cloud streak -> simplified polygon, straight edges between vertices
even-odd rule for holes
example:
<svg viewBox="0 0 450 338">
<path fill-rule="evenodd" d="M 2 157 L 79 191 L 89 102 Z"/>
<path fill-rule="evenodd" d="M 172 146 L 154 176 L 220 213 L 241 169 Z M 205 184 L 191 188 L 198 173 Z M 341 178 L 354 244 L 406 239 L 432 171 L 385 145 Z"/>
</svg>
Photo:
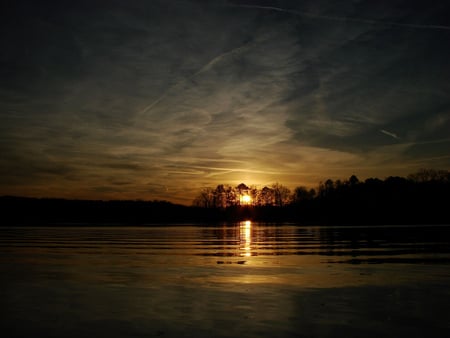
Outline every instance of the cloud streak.
<svg viewBox="0 0 450 338">
<path fill-rule="evenodd" d="M 218 63 L 222 62 L 227 58 L 232 57 L 237 55 L 241 52 L 251 47 L 247 44 L 239 47 L 234 48 L 227 52 L 221 54 L 215 57 L 208 62 L 192 75 L 186 78 L 181 79 L 176 83 L 168 88 L 164 93 L 149 105 L 142 110 L 139 114 L 140 115 L 150 112 L 154 106 L 158 105 L 162 101 L 167 98 L 169 94 L 178 91 L 183 91 L 185 86 L 195 85 L 195 78 L 203 73 L 208 71 Z"/>
<path fill-rule="evenodd" d="M 399 140 L 397 139 L 401 139 L 397 136 L 397 134 L 387 131 L 383 129 L 381 129 L 380 132 L 393 138 Z"/>
<path fill-rule="evenodd" d="M 362 178 L 372 176 L 405 175 L 420 167 L 448 168 L 450 107 L 448 79 L 450 75 L 447 28 L 431 27 L 425 23 L 440 23 L 449 9 L 446 5 L 428 6 L 425 12 L 406 1 L 396 0 L 394 5 L 362 0 L 341 5 L 333 1 L 289 2 L 291 7 L 208 3 L 193 1 L 156 1 L 127 4 L 116 2 L 97 4 L 87 15 L 77 2 L 70 6 L 54 5 L 51 10 L 32 3 L 26 13 L 12 5 L 9 19 L 1 23 L 11 37 L 4 43 L 0 85 L 0 194 L 88 198 L 122 198 L 165 199 L 188 204 L 202 187 L 245 182 L 259 186 L 277 181 L 293 188 L 299 185 L 315 186 L 320 180 L 343 178 L 355 174 Z"/>
<path fill-rule="evenodd" d="M 336 16 L 315 14 L 308 12 L 300 11 L 296 10 L 270 6 L 246 5 L 243 4 L 239 5 L 233 5 L 229 4 L 228 6 L 232 6 L 241 8 L 256 9 L 280 12 L 302 17 L 303 17 L 321 20 L 343 22 L 349 22 L 370 25 L 388 26 L 395 27 L 404 28 L 438 30 L 450 30 L 450 26 L 442 25 L 424 24 L 402 23 L 398 22 L 377 20 L 361 18 L 340 16 Z"/>
</svg>

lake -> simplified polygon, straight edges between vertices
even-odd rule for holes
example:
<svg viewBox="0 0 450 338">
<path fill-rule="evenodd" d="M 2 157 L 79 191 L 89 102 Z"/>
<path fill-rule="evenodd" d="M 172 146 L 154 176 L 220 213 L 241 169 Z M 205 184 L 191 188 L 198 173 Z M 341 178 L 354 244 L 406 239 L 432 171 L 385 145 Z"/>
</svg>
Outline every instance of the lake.
<svg viewBox="0 0 450 338">
<path fill-rule="evenodd" d="M 1 323 L 4 337 L 285 337 L 450 337 L 450 226 L 315 227 L 290 224 L 264 224 L 247 222 L 214 226 L 197 225 L 129 227 L 0 227 Z"/>
</svg>

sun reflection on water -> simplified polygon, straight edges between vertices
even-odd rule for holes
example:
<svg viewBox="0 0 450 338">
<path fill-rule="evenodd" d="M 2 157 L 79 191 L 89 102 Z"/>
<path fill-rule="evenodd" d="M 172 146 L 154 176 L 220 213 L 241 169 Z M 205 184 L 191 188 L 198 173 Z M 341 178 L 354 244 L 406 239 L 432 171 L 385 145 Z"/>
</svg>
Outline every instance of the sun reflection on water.
<svg viewBox="0 0 450 338">
<path fill-rule="evenodd" d="M 240 248 L 241 254 L 239 255 L 247 257 L 251 256 L 251 221 L 247 220 L 247 221 L 240 222 Z"/>
</svg>

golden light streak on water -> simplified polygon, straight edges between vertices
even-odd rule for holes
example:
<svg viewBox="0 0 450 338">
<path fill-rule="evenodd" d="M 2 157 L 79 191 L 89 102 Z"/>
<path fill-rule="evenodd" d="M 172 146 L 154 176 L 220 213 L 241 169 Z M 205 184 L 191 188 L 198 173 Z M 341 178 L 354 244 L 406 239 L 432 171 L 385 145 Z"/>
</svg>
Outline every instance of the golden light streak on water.
<svg viewBox="0 0 450 338">
<path fill-rule="evenodd" d="M 251 235 L 251 221 L 247 220 L 247 221 L 240 222 L 240 250 L 242 251 L 241 256 L 248 257 L 252 256 L 251 255 L 251 244 L 252 240 Z"/>
</svg>

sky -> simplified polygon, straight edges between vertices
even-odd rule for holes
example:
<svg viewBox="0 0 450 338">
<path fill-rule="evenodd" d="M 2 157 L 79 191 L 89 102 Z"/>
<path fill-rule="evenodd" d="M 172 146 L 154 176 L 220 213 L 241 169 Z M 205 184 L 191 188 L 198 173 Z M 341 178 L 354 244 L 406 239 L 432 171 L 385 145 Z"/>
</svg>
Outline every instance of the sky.
<svg viewBox="0 0 450 338">
<path fill-rule="evenodd" d="M 450 7 L 449 1 L 374 0 L 236 1 L 229 0 L 75 1 L 12 1 L 1 1 L 0 67 L 0 195 L 94 199 L 122 199 L 165 200 L 189 205 L 202 188 L 224 184 L 237 185 L 242 182 L 260 187 L 277 182 L 293 189 L 298 186 L 314 187 L 326 179 L 345 179 L 354 174 L 361 179 L 372 177 L 405 176 L 422 168 L 450 169 Z"/>
</svg>

